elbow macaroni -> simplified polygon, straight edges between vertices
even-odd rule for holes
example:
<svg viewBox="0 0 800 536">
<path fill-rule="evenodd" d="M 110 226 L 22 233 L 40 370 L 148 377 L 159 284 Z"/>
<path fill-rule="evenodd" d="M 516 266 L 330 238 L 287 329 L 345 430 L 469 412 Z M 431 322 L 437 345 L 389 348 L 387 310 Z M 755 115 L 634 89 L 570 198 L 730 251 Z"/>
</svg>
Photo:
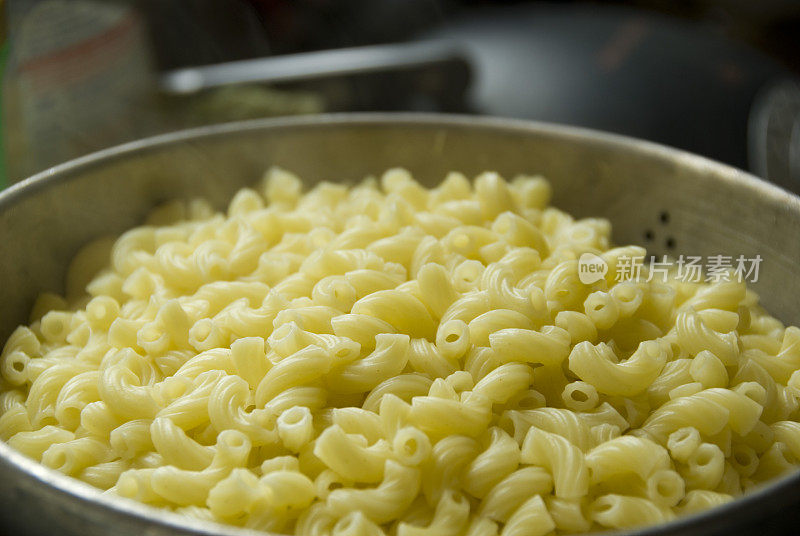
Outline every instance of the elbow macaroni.
<svg viewBox="0 0 800 536">
<path fill-rule="evenodd" d="M 634 246 L 611 249 L 609 223 L 598 219 L 579 220 L 548 206 L 551 186 L 542 178 L 521 176 L 508 183 L 495 173 L 483 173 L 473 182 L 453 172 L 436 188 L 422 188 L 406 170 L 396 169 L 352 187 L 321 182 L 305 195 L 299 178 L 273 167 L 258 188 L 239 191 L 223 214 L 204 202 L 174 203 L 155 211 L 146 225 L 83 248 L 69 270 L 67 298 L 45 293 L 35 304 L 30 325 L 15 329 L 0 355 L 0 439 L 42 464 L 112 493 L 191 516 L 260 530 L 316 536 L 535 536 L 643 526 L 713 507 L 800 465 L 800 331 L 768 316 L 740 281 L 712 284 L 613 279 L 618 263 L 645 253 Z M 609 272 L 591 285 L 580 282 L 578 256 L 589 252 L 608 262 Z"/>
</svg>

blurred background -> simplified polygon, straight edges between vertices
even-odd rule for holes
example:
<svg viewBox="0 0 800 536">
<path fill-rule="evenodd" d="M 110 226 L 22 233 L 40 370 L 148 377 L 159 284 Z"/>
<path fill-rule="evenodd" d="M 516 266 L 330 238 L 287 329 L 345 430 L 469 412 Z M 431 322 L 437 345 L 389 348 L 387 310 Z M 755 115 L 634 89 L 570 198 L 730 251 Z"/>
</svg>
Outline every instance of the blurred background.
<svg viewBox="0 0 800 536">
<path fill-rule="evenodd" d="M 145 136 L 193 126 L 251 118 L 348 111 L 394 111 L 453 112 L 541 120 L 594 128 L 647 139 L 695 152 L 750 171 L 790 189 L 800 191 L 800 4 L 797 0 L 674 0 L 524 2 L 475 0 L 168 0 L 0 0 L 0 80 L 1 180 L 7 185 L 55 164 L 106 147 Z"/>
</svg>

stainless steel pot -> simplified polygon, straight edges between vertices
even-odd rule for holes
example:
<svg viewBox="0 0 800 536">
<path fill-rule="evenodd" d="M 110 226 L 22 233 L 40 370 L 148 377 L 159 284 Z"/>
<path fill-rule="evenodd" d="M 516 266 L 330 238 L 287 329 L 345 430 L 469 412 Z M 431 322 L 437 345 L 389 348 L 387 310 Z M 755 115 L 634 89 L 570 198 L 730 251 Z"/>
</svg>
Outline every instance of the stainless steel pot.
<svg viewBox="0 0 800 536">
<path fill-rule="evenodd" d="M 795 274 L 800 255 L 800 199 L 738 170 L 696 156 L 638 140 L 560 126 L 507 120 L 428 115 L 343 115 L 281 120 L 262 120 L 208 127 L 156 137 L 109 149 L 47 170 L 0 194 L 0 279 L 3 283 L 0 313 L 0 340 L 4 340 L 15 326 L 25 322 L 35 295 L 41 290 L 62 290 L 66 264 L 81 245 L 98 236 L 120 232 L 139 223 L 149 207 L 169 199 L 203 196 L 222 206 L 238 188 L 255 182 L 267 166 L 278 165 L 294 171 L 307 180 L 355 180 L 397 165 L 410 169 L 420 180 L 432 184 L 453 168 L 471 174 L 494 169 L 508 176 L 523 173 L 541 173 L 553 181 L 555 205 L 575 215 L 607 217 L 613 223 L 615 242 L 644 244 L 655 254 L 762 256 L 759 282 L 754 285 L 767 308 L 785 323 L 800 322 L 800 278 Z M 200 534 L 247 534 L 239 529 L 188 519 L 123 499 L 109 498 L 93 488 L 41 466 L 0 443 L 0 531 L 11 534 L 127 535 Z M 721 508 L 637 533 L 695 535 L 734 531 L 759 519 L 776 519 L 788 506 L 800 503 L 800 474 L 793 475 Z"/>
</svg>

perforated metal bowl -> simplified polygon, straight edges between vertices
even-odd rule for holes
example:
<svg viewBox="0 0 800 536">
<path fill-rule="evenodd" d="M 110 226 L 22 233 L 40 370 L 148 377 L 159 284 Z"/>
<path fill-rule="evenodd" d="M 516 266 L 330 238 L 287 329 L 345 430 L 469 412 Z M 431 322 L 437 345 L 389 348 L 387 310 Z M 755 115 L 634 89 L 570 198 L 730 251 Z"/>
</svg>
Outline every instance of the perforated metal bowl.
<svg viewBox="0 0 800 536">
<path fill-rule="evenodd" d="M 2 295 L 0 310 L 0 341 L 25 320 L 35 297 L 41 290 L 62 290 L 67 263 L 81 245 L 98 236 L 121 232 L 139 223 L 149 208 L 165 200 L 203 196 L 223 207 L 237 189 L 255 182 L 269 165 L 284 166 L 307 180 L 355 180 L 393 166 L 407 167 L 419 179 L 432 185 L 453 169 L 469 175 L 492 169 L 511 177 L 518 173 L 541 173 L 551 180 L 554 190 L 553 204 L 575 215 L 607 217 L 613 224 L 616 244 L 639 243 L 657 254 L 705 256 L 718 254 L 762 258 L 759 281 L 754 285 L 767 309 L 787 324 L 800 322 L 800 280 L 795 273 L 800 256 L 800 199 L 738 170 L 693 155 L 638 140 L 584 130 L 531 122 L 433 115 L 380 115 L 323 116 L 281 120 L 262 120 L 209 127 L 160 136 L 116 147 L 50 169 L 0 193 L 0 276 Z M 185 518 L 130 501 L 101 495 L 98 490 L 43 467 L 0 443 L 0 528 L 10 534 L 128 535 L 201 534 L 244 534 L 248 531 Z M 800 475 L 792 475 L 723 507 L 637 533 L 695 535 L 739 531 L 744 527 L 764 527 L 791 516 L 800 499 Z"/>
</svg>

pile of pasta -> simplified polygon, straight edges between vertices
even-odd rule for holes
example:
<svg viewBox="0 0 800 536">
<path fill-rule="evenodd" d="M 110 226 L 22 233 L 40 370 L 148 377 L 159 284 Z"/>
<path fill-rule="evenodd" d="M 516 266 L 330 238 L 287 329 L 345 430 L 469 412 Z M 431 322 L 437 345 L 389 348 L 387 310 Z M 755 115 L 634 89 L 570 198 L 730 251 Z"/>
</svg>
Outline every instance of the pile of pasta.
<svg viewBox="0 0 800 536">
<path fill-rule="evenodd" d="M 304 194 L 300 179 L 276 167 L 255 188 L 238 191 L 224 214 L 204 202 L 173 203 L 156 210 L 145 225 L 86 247 L 72 263 L 66 298 L 45 293 L 36 304 L 30 325 L 14 330 L 3 351 L 0 438 L 34 460 L 113 494 L 203 519 L 280 533 L 310 535 L 399 535 L 535 536 L 650 525 L 713 507 L 794 468 L 800 458 L 800 329 L 784 326 L 759 306 L 757 296 L 735 277 L 710 284 L 648 278 L 646 266 L 635 280 L 616 281 L 620 259 L 644 256 L 642 247 L 612 247 L 607 220 L 574 218 L 550 206 L 550 185 L 540 177 L 521 176 L 509 181 L 487 172 L 473 180 L 452 172 L 436 188 L 424 188 L 405 170 L 395 169 L 352 186 L 323 182 Z M 589 251 L 609 264 L 606 276 L 591 284 L 580 283 L 577 258 Z"/>
</svg>

